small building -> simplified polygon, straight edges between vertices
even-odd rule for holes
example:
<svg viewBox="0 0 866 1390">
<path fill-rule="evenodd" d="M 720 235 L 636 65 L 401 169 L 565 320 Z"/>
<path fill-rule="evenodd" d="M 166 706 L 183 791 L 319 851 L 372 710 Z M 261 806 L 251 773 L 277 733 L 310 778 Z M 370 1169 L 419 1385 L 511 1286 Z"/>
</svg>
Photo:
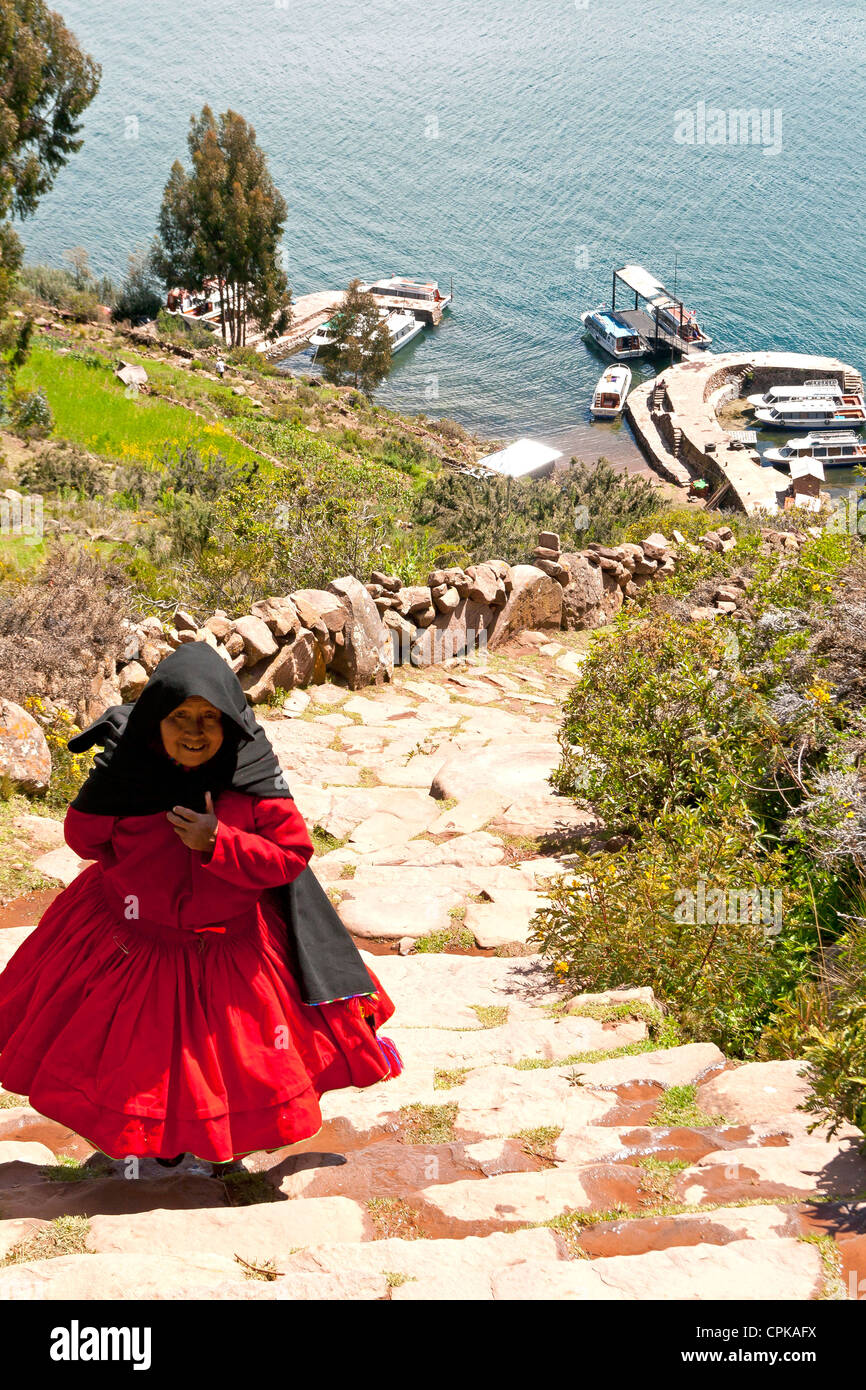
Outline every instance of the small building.
<svg viewBox="0 0 866 1390">
<path fill-rule="evenodd" d="M 812 458 L 804 457 L 790 459 L 791 488 L 786 499 L 792 507 L 804 507 L 813 511 L 820 511 L 822 503 L 820 484 L 826 480 L 822 461 Z"/>
<path fill-rule="evenodd" d="M 556 461 L 562 457 L 562 453 L 540 442 L 526 438 L 520 438 L 508 447 L 479 460 L 479 464 L 485 469 L 503 477 L 523 478 L 540 477 L 548 475 L 553 472 Z"/>
</svg>

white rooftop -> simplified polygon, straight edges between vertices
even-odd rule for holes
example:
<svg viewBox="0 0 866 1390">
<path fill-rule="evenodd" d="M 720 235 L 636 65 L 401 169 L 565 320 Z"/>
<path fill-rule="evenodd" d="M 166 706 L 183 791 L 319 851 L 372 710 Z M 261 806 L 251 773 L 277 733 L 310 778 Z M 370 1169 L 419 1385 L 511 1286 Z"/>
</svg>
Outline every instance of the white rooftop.
<svg viewBox="0 0 866 1390">
<path fill-rule="evenodd" d="M 808 457 L 793 457 L 788 461 L 791 479 L 807 476 L 813 476 L 825 481 L 825 475 L 823 463 L 819 460 Z"/>
<path fill-rule="evenodd" d="M 672 303 L 668 292 L 660 281 L 643 267 L 635 264 L 630 264 L 620 268 L 616 272 L 617 277 L 641 297 L 654 304 Z"/>
<path fill-rule="evenodd" d="M 527 438 L 520 438 L 508 447 L 479 460 L 482 465 L 504 476 L 521 477 L 551 471 L 556 460 L 562 457 L 562 453 L 540 442 Z"/>
</svg>

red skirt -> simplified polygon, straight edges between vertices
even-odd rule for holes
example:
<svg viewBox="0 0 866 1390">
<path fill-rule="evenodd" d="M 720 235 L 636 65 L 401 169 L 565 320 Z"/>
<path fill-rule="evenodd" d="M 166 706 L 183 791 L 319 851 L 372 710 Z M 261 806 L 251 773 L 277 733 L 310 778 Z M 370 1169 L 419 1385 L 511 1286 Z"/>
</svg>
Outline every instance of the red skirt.
<svg viewBox="0 0 866 1390">
<path fill-rule="evenodd" d="M 98 864 L 93 864 L 56 898 L 0 976 L 0 1085 L 25 1096 L 38 1112 L 67 1126 L 113 1159 L 135 1156 L 172 1157 L 183 1151 L 216 1162 L 296 1143 L 317 1133 L 323 1123 L 318 1099 L 328 1090 L 368 1086 L 398 1073 L 402 1064 L 390 1040 L 379 1041 L 374 1030 L 394 1013 L 394 1005 L 372 973 L 376 996 L 312 1006 L 303 1003 L 289 962 L 284 923 L 266 897 L 249 913 L 219 930 L 190 931 L 139 921 L 123 922 L 109 905 Z"/>
</svg>

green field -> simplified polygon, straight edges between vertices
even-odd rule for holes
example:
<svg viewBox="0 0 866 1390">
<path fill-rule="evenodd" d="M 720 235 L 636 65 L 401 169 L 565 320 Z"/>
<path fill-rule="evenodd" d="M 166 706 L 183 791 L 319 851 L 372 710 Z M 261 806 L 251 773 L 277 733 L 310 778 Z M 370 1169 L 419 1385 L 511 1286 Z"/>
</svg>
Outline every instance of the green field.
<svg viewBox="0 0 866 1390">
<path fill-rule="evenodd" d="M 127 396 L 125 386 L 114 377 L 110 366 L 92 366 L 80 358 L 66 356 L 37 344 L 18 376 L 17 385 L 24 390 L 44 389 L 54 416 L 54 436 L 72 441 L 95 454 L 114 459 L 147 462 L 159 457 L 166 446 L 194 446 L 204 455 L 218 451 L 231 461 L 241 464 L 250 463 L 258 456 L 234 436 L 224 421 L 201 419 L 185 407 L 143 395 Z"/>
</svg>

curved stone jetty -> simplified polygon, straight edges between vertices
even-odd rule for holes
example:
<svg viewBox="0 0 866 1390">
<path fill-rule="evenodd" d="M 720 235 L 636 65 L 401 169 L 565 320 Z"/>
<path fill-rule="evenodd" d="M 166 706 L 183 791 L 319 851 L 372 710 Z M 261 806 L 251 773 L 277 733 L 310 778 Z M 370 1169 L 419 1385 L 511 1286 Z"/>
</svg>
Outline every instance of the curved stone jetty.
<svg viewBox="0 0 866 1390">
<path fill-rule="evenodd" d="M 717 408 L 740 395 L 747 379 L 752 393 L 761 393 L 773 385 L 800 384 L 817 377 L 836 380 L 850 391 L 863 392 L 862 378 L 854 368 L 834 357 L 778 352 L 703 354 L 699 359 L 685 361 L 636 386 L 629 395 L 626 411 L 641 447 L 653 467 L 669 481 L 687 487 L 694 478 L 706 478 L 715 492 L 727 487 L 726 504 L 748 513 L 762 509 L 773 514 L 790 486 L 790 478 L 782 471 L 761 465 L 758 451 L 740 442 L 720 425 Z"/>
</svg>

